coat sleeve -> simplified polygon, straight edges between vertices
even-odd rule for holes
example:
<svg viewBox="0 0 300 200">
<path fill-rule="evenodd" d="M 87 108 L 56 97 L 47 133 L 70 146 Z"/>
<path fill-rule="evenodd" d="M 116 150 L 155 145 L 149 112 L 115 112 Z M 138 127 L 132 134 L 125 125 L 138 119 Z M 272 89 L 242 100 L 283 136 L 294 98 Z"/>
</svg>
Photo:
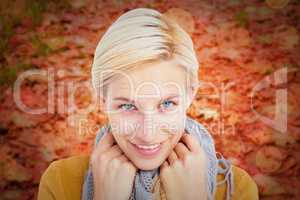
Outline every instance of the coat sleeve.
<svg viewBox="0 0 300 200">
<path fill-rule="evenodd" d="M 259 196 L 258 189 L 256 184 L 249 174 L 244 170 L 238 167 L 234 167 L 234 191 L 233 195 L 232 200 L 259 200 Z"/>
</svg>

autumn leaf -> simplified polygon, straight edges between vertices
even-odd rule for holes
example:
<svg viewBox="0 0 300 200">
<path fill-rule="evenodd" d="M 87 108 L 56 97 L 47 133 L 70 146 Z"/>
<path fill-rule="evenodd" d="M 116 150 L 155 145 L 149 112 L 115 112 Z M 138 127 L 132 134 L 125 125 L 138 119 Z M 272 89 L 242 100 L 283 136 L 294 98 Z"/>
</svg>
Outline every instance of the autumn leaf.
<svg viewBox="0 0 300 200">
<path fill-rule="evenodd" d="M 282 164 L 281 159 L 277 159 L 276 156 L 277 153 L 281 153 L 276 147 L 270 146 L 265 146 L 267 147 L 262 147 L 256 154 L 256 164 L 261 171 L 268 174 L 271 173 L 278 171 Z"/>
<path fill-rule="evenodd" d="M 187 11 L 183 9 L 179 8 L 170 8 L 172 9 L 168 9 L 167 12 L 164 13 L 164 15 L 171 19 L 176 21 L 185 31 L 191 35 L 193 34 L 195 28 L 195 24 L 192 14 Z"/>
<path fill-rule="evenodd" d="M 299 37 L 299 32 L 295 27 L 283 25 L 281 25 L 277 27 L 276 26 L 273 37 L 275 41 L 275 38 L 281 48 L 285 50 L 290 50 L 296 47 L 299 43 L 300 38 Z"/>
<path fill-rule="evenodd" d="M 234 164 L 246 170 L 254 178 L 259 188 L 260 200 L 299 199 L 299 192 L 300 118 L 299 111 L 300 99 L 300 72 L 298 11 L 300 7 L 299 1 L 280 0 L 250 1 L 233 0 L 216 2 L 208 1 L 175 1 L 170 2 L 161 0 L 153 2 L 124 0 L 104 1 L 99 2 L 78 0 L 52 0 L 48 1 L 18 0 L 16 1 L 0 1 L 0 87 L 2 96 L 0 98 L 0 141 L 4 141 L 0 148 L 1 199 L 32 199 L 36 197 L 40 176 L 52 160 L 79 154 L 90 154 L 95 135 L 101 126 L 107 122 L 107 116 L 97 108 L 87 108 L 92 99 L 88 88 L 79 88 L 75 91 L 67 91 L 62 95 L 56 95 L 51 105 L 58 103 L 67 107 L 67 97 L 74 95 L 74 102 L 83 112 L 59 112 L 50 114 L 36 115 L 21 111 L 13 98 L 13 83 L 21 72 L 34 68 L 45 70 L 55 68 L 55 85 L 76 83 L 90 79 L 90 69 L 95 48 L 105 31 L 119 15 L 135 7 L 145 7 L 156 9 L 178 23 L 192 38 L 199 63 L 199 77 L 203 84 L 187 111 L 188 115 L 206 126 L 214 139 L 216 149 Z M 48 107 L 48 77 L 30 76 L 21 87 L 21 100 L 27 106 L 34 109 Z M 287 122 L 288 128 L 285 133 L 280 133 L 268 127 L 255 112 L 274 119 L 276 111 L 276 92 L 287 92 Z M 273 73 L 283 67 L 288 67 L 287 84 L 275 85 Z M 254 88 L 265 78 L 269 78 L 273 81 L 270 86 L 252 96 Z"/>
<path fill-rule="evenodd" d="M 268 195 L 266 196 L 274 195 L 285 194 L 286 192 L 286 191 L 280 183 L 278 183 L 275 179 L 270 176 L 269 176 L 262 174 L 258 174 L 253 177 L 255 181 L 259 187 L 260 189 L 260 193 L 263 195 Z"/>
</svg>

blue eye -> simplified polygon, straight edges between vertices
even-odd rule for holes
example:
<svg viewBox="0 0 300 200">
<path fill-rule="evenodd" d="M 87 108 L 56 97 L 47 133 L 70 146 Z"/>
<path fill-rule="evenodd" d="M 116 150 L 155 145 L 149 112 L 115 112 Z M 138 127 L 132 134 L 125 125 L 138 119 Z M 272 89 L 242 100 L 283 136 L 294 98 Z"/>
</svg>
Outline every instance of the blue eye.
<svg viewBox="0 0 300 200">
<path fill-rule="evenodd" d="M 132 104 L 122 104 L 119 106 L 117 107 L 127 111 L 130 110 L 136 109 L 134 108 L 136 107 Z"/>
<path fill-rule="evenodd" d="M 160 105 L 163 106 L 164 109 L 169 108 L 172 106 L 176 105 L 176 103 L 172 101 L 168 100 L 165 101 Z"/>
</svg>

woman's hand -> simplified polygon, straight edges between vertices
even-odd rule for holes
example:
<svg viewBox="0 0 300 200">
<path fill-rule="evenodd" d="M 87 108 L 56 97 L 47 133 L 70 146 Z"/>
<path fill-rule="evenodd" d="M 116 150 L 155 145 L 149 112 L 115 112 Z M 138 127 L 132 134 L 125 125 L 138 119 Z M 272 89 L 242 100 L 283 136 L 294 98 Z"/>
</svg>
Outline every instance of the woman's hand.
<svg viewBox="0 0 300 200">
<path fill-rule="evenodd" d="M 208 187 L 207 182 L 207 161 L 205 153 L 195 138 L 188 134 L 184 133 L 182 137 L 180 142 L 176 145 L 174 149 L 167 159 L 162 165 L 160 169 L 160 177 L 168 200 L 207 200 Z"/>
<path fill-rule="evenodd" d="M 91 163 L 93 175 L 94 185 L 94 200 L 128 200 L 132 191 L 133 185 L 134 180 L 136 172 L 136 168 L 134 166 L 127 158 L 123 153 L 117 144 L 116 145 L 112 134 L 106 134 L 99 142 L 96 148 L 93 152 L 91 156 Z"/>
</svg>

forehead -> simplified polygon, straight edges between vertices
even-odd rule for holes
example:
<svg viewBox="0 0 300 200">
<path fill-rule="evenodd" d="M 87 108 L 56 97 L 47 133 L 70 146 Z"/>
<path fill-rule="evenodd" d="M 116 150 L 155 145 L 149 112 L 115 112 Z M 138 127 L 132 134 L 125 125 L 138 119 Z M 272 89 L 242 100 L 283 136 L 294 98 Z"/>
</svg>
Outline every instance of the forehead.
<svg viewBox="0 0 300 200">
<path fill-rule="evenodd" d="M 127 72 L 123 74 L 119 74 L 108 86 L 109 93 L 113 96 L 122 94 L 126 95 L 134 93 L 139 95 L 160 94 L 174 93 L 178 94 L 183 93 L 186 86 L 187 75 L 188 75 L 183 67 L 179 66 L 176 62 L 170 61 L 166 61 L 153 64 L 148 64 L 144 66 L 138 67 L 133 70 Z"/>
</svg>

